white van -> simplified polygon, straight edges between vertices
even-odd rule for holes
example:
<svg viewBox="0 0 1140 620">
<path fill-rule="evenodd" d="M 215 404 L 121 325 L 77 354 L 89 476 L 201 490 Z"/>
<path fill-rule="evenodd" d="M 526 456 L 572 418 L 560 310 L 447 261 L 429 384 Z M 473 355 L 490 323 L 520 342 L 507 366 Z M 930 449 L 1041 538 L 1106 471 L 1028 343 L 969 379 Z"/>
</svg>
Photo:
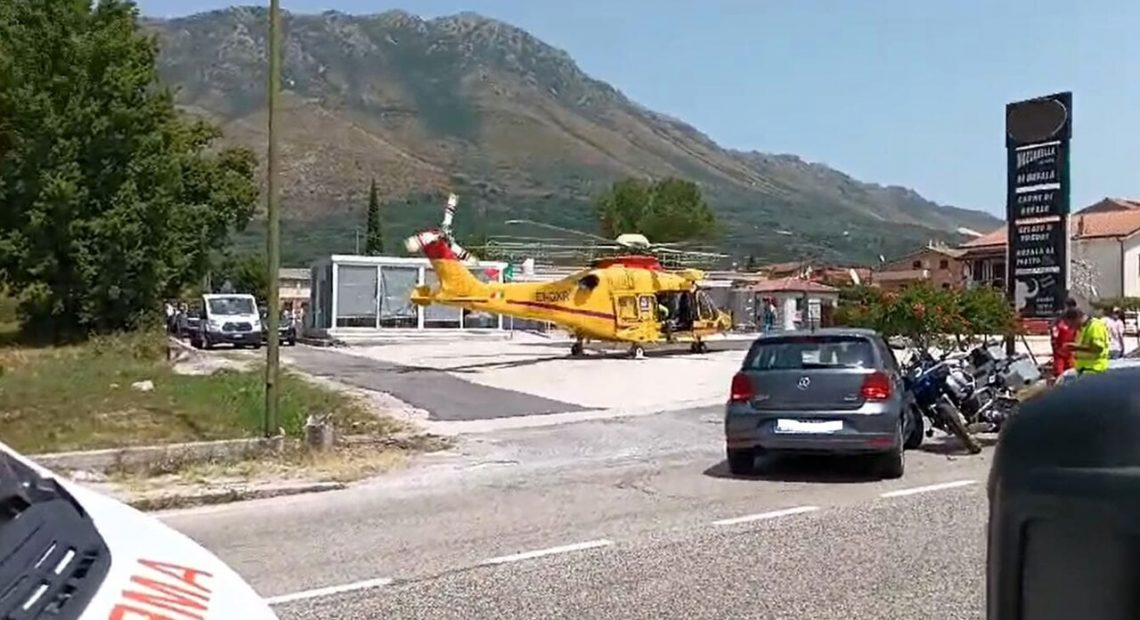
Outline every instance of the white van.
<svg viewBox="0 0 1140 620">
<path fill-rule="evenodd" d="M 64 618 L 90 620 L 178 617 L 195 618 L 240 618 L 244 620 L 277 620 L 271 608 L 244 580 L 208 550 L 154 518 L 110 498 L 61 479 L 0 443 L 0 593 L 0 618 Z"/>
<path fill-rule="evenodd" d="M 260 315 L 255 298 L 248 294 L 207 294 L 202 296 L 201 316 L 197 328 L 190 333 L 190 342 L 193 347 L 209 349 L 218 344 L 230 344 L 236 347 L 246 347 L 260 348 L 262 344 L 262 329 Z"/>
</svg>

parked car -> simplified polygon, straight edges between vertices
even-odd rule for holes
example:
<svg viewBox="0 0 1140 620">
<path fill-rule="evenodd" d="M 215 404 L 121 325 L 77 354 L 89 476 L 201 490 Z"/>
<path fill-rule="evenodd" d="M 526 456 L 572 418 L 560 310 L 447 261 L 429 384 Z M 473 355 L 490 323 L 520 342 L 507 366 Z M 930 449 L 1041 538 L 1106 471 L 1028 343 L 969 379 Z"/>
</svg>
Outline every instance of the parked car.
<svg viewBox="0 0 1140 620">
<path fill-rule="evenodd" d="M 104 620 L 111 618 L 241 618 L 251 620 L 276 620 L 273 610 L 241 577 L 205 548 L 159 521 L 113 499 L 60 478 L 0 442 L 0 618 Z"/>
<path fill-rule="evenodd" d="M 738 373 L 733 378 L 725 415 L 726 456 L 731 473 L 744 475 L 754 472 L 758 455 L 783 453 L 866 454 L 876 457 L 881 474 L 889 479 L 903 476 L 906 446 L 921 442 L 923 421 L 905 387 L 903 374 L 891 348 L 878 333 L 866 329 L 830 328 L 807 332 L 791 332 L 759 337 L 751 346 Z"/>
<path fill-rule="evenodd" d="M 218 344 L 226 343 L 238 347 L 250 346 L 254 348 L 262 347 L 261 321 L 256 301 L 251 294 L 207 294 L 202 296 L 203 315 L 198 320 L 197 328 L 190 332 L 190 342 L 193 347 L 209 349 Z"/>
<path fill-rule="evenodd" d="M 1109 360 L 1109 370 L 1124 368 L 1140 367 L 1140 348 L 1137 348 L 1119 358 L 1115 359 Z M 1074 368 L 1070 368 L 1057 378 L 1055 385 L 1060 385 L 1074 381 L 1079 376 Z"/>
<path fill-rule="evenodd" d="M 289 311 L 282 311 L 278 329 L 279 337 L 279 342 L 288 346 L 295 346 L 297 341 L 297 328 L 296 321 L 293 316 Z M 268 329 L 267 310 L 262 307 L 261 314 L 261 326 L 262 342 L 268 342 Z"/>
</svg>

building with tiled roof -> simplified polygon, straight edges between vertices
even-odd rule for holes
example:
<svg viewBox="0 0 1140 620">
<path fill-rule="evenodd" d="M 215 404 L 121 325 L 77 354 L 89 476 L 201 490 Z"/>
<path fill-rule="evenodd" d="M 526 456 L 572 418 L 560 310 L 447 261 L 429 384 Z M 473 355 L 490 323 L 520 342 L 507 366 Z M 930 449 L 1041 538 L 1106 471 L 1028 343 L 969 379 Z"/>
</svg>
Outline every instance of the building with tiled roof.
<svg viewBox="0 0 1140 620">
<path fill-rule="evenodd" d="M 1104 298 L 1140 296 L 1140 201 L 1116 198 L 1107 198 L 1076 213 L 1071 217 L 1070 230 L 1072 237 L 1071 258 L 1088 266 L 1094 296 Z M 962 259 L 968 266 L 970 280 L 975 285 L 989 284 L 1004 287 L 1007 246 L 1007 226 L 998 229 L 958 246 L 963 252 Z"/>
<path fill-rule="evenodd" d="M 924 247 L 885 263 L 874 273 L 873 284 L 877 287 L 887 290 L 897 290 L 914 283 L 925 281 L 936 287 L 946 289 L 960 289 L 966 285 L 966 267 L 960 258 L 965 254 L 965 250 L 950 247 L 941 243 L 930 242 Z"/>
</svg>

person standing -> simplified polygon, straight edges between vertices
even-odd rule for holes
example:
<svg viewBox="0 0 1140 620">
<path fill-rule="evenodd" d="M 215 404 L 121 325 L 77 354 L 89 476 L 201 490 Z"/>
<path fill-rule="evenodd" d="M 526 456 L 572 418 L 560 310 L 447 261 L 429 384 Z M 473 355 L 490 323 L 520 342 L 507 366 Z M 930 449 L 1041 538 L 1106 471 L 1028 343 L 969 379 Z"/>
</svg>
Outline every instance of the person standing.
<svg viewBox="0 0 1140 620">
<path fill-rule="evenodd" d="M 1071 308 L 1065 312 L 1064 321 L 1077 332 L 1076 341 L 1068 344 L 1065 348 L 1073 352 L 1074 364 L 1078 374 L 1095 373 L 1103 372 L 1108 369 L 1109 351 L 1109 332 L 1105 321 L 1091 317 L 1078 308 Z"/>
<path fill-rule="evenodd" d="M 1125 328 L 1122 310 L 1118 307 L 1114 307 L 1111 312 L 1105 318 L 1109 333 L 1109 359 L 1117 359 L 1122 357 L 1124 353 Z"/>
<path fill-rule="evenodd" d="M 774 303 L 771 299 L 764 299 L 763 320 L 763 330 L 765 334 L 769 334 L 773 331 L 776 320 L 776 315 Z"/>
<path fill-rule="evenodd" d="M 1066 303 L 1066 310 L 1053 324 L 1051 328 L 1051 336 L 1053 371 L 1053 380 L 1059 378 L 1063 373 L 1074 365 L 1073 352 L 1068 348 L 1075 340 L 1077 332 L 1064 318 L 1067 312 L 1076 308 L 1075 301 L 1069 299 Z"/>
</svg>

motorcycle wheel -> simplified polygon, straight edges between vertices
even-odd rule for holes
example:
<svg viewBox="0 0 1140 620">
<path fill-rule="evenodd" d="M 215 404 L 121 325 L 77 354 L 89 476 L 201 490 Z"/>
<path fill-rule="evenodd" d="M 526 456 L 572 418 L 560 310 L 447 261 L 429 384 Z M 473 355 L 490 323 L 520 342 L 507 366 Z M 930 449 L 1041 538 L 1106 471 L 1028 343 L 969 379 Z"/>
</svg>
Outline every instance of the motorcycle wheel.
<svg viewBox="0 0 1140 620">
<path fill-rule="evenodd" d="M 944 402 L 940 402 L 935 405 L 936 411 L 952 432 L 963 444 L 971 454 L 977 454 L 981 452 L 981 446 L 977 439 L 968 432 L 961 414 L 952 407 Z"/>
<path fill-rule="evenodd" d="M 908 415 L 912 416 L 912 427 L 910 432 L 905 441 L 904 445 L 905 449 L 915 449 L 921 446 L 925 433 L 925 419 L 921 412 L 916 408 L 913 407 L 908 409 Z"/>
</svg>

